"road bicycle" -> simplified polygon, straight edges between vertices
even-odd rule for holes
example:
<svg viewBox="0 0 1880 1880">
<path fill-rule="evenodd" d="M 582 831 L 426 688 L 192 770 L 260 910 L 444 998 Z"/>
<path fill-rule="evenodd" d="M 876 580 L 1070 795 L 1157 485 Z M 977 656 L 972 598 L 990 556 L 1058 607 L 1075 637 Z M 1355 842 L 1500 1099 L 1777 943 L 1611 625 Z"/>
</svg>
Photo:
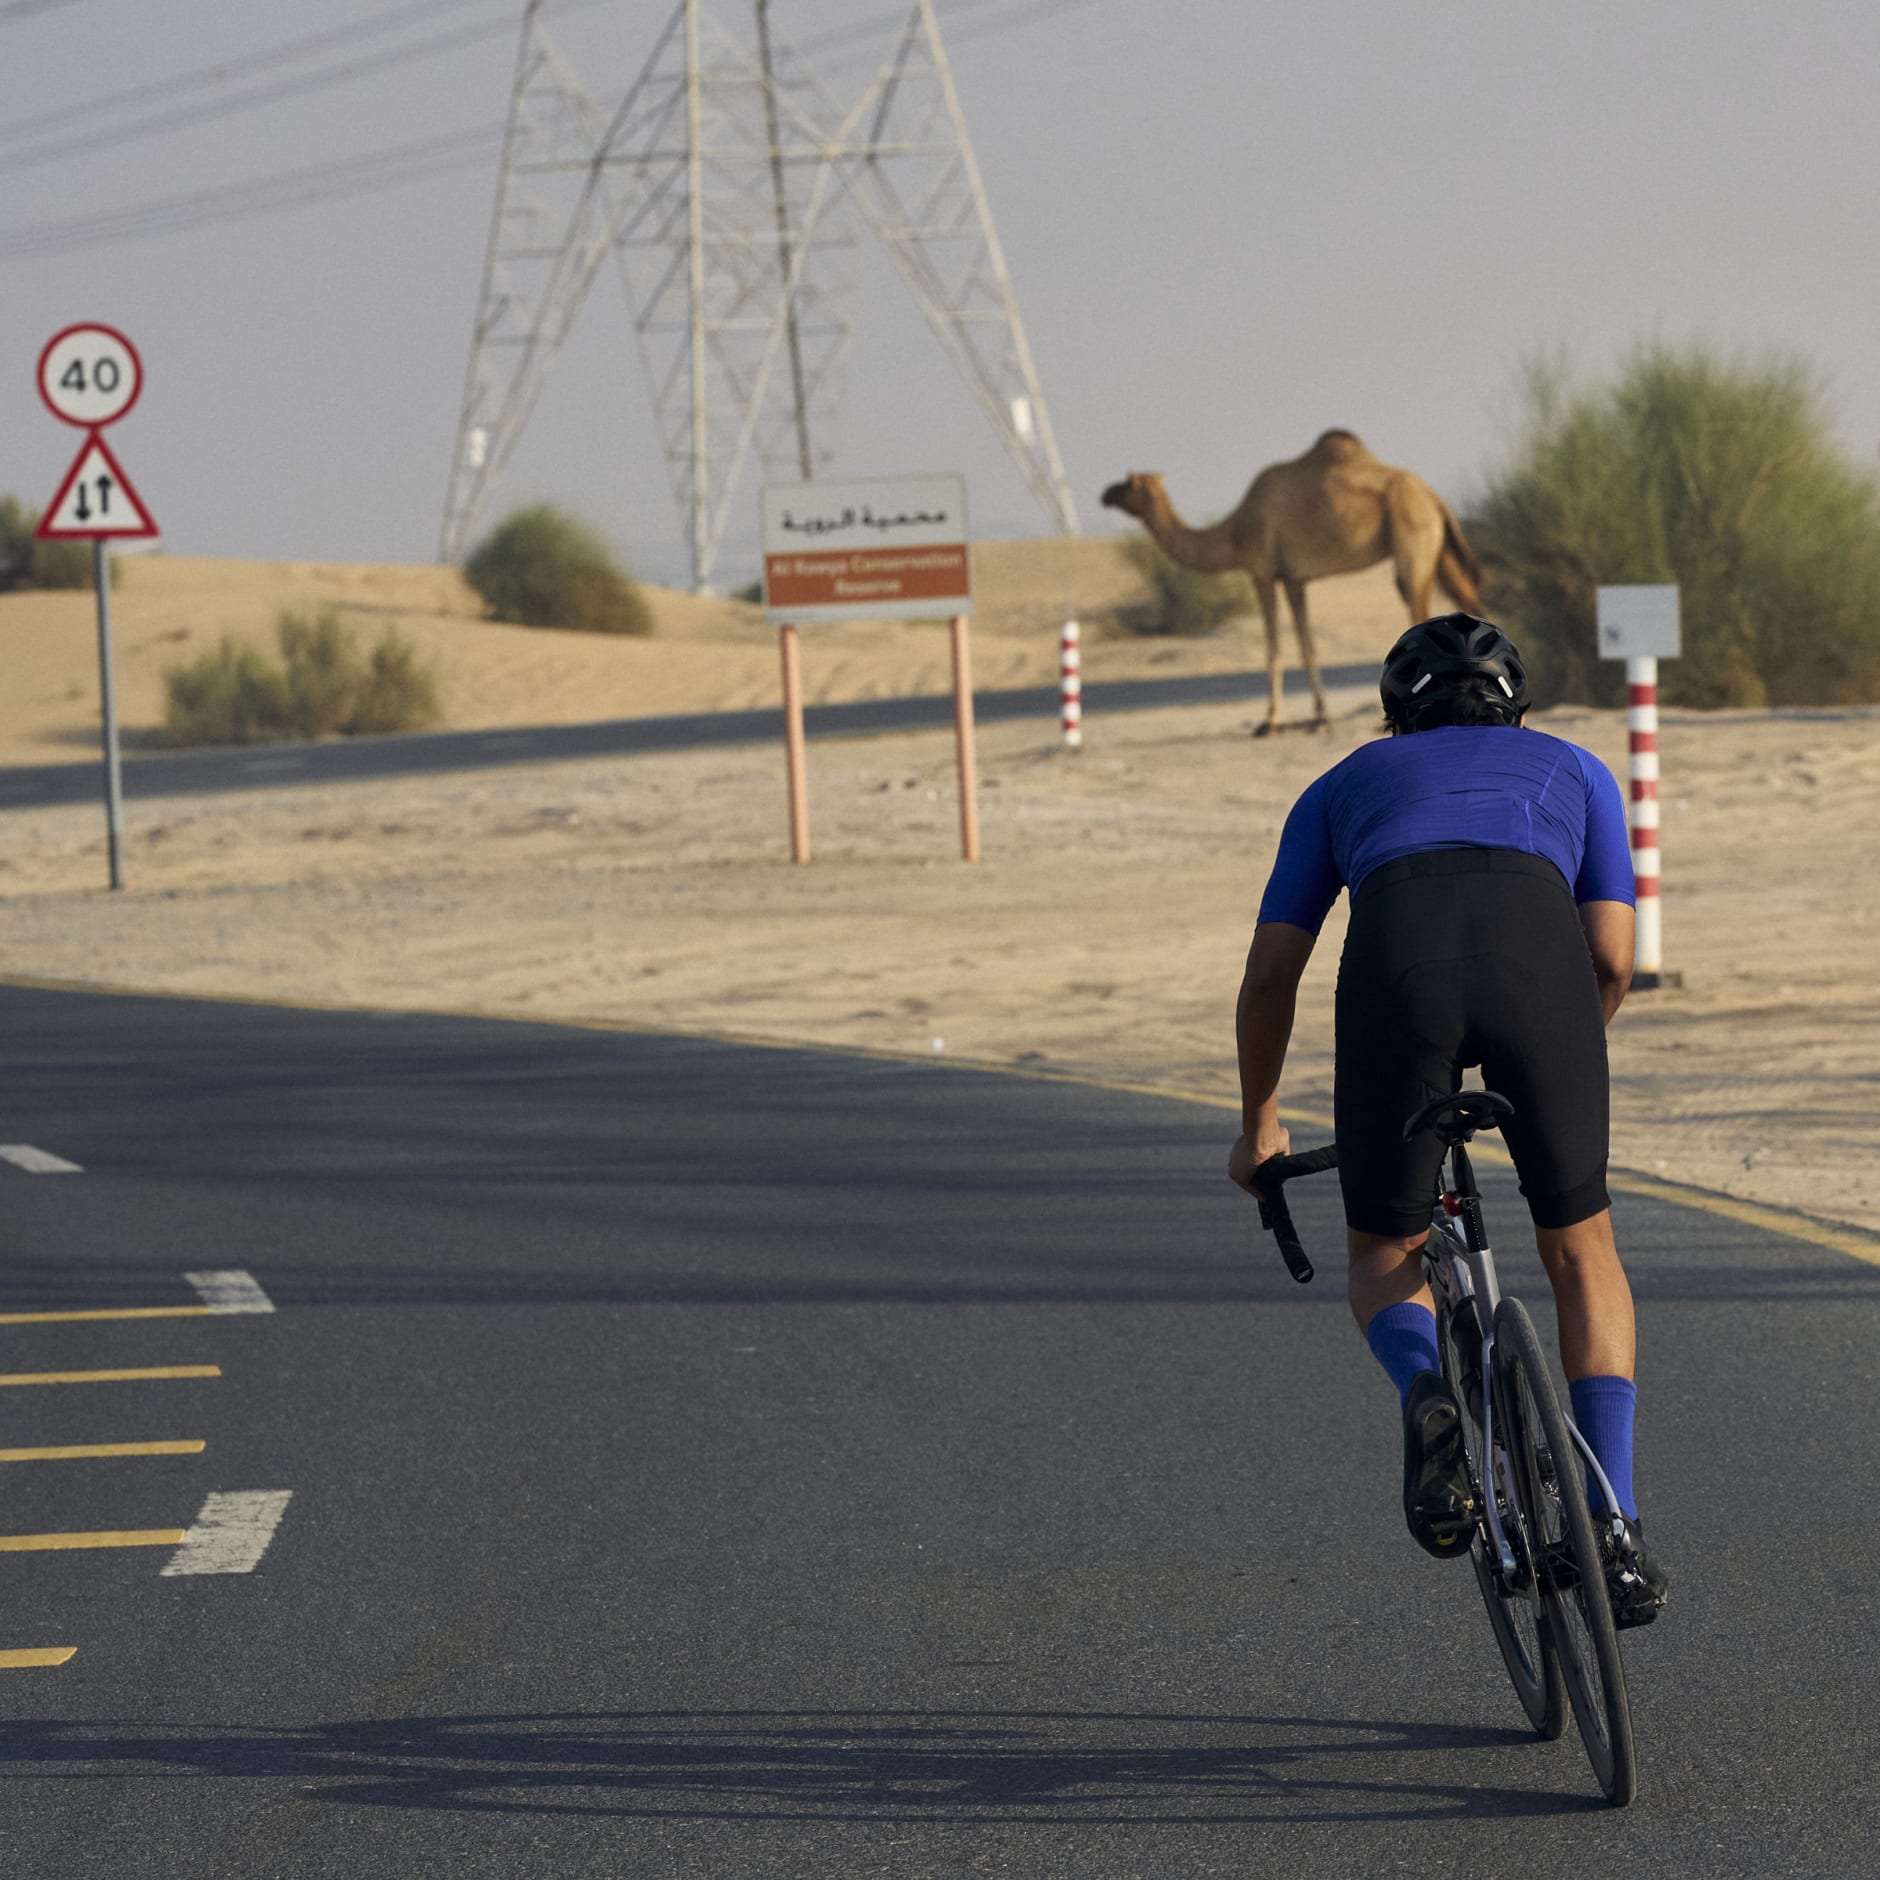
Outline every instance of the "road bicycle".
<svg viewBox="0 0 1880 1880">
<path fill-rule="evenodd" d="M 1599 1787 L 1613 1807 L 1627 1806 L 1638 1792 L 1637 1754 L 1601 1546 L 1602 1529 L 1611 1549 L 1626 1547 L 1622 1514 L 1611 1484 L 1585 1439 L 1562 1409 L 1543 1346 L 1522 1303 L 1501 1293 L 1467 1145 L 1479 1131 L 1496 1129 L 1514 1106 L 1495 1092 L 1469 1089 L 1436 1099 L 1406 1120 L 1404 1140 L 1432 1130 L 1444 1146 L 1450 1178 L 1433 1197 L 1431 1230 L 1422 1258 L 1436 1304 L 1442 1373 L 1463 1406 L 1474 1530 L 1469 1552 L 1490 1624 L 1516 1695 L 1540 1739 L 1560 1737 L 1569 1704 Z M 1255 1169 L 1251 1186 L 1295 1281 L 1314 1277 L 1282 1191 L 1287 1181 L 1337 1166 L 1336 1144 L 1299 1154 L 1272 1158 Z M 1589 1481 L 1603 1504 L 1596 1518 L 1589 1503 Z"/>
</svg>

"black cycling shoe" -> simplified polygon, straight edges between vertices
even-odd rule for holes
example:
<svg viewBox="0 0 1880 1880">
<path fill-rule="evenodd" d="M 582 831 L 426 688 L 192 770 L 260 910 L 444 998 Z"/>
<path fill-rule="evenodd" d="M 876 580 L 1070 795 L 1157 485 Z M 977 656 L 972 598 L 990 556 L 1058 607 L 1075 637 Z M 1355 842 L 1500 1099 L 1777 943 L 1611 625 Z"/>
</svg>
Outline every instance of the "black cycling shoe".
<svg viewBox="0 0 1880 1880">
<path fill-rule="evenodd" d="M 1651 1624 L 1668 1603 L 1668 1580 L 1666 1574 L 1645 1547 L 1639 1521 L 1603 1514 L 1595 1517 L 1596 1532 L 1615 1628 L 1624 1629 Z"/>
<path fill-rule="evenodd" d="M 1426 1551 L 1438 1558 L 1466 1556 L 1476 1526 L 1460 1406 L 1452 1390 L 1439 1373 L 1426 1371 L 1414 1378 L 1404 1409 L 1405 1459 L 1403 1504 L 1410 1533 Z"/>
</svg>

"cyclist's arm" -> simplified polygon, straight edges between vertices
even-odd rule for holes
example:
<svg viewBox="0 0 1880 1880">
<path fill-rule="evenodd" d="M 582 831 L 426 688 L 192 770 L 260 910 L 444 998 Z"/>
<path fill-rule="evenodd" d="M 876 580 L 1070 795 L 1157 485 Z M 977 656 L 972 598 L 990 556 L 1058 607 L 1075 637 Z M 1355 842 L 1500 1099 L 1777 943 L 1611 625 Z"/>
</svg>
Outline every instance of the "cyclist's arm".
<svg viewBox="0 0 1880 1880">
<path fill-rule="evenodd" d="M 1294 1020 L 1298 984 L 1316 943 L 1316 933 L 1285 921 L 1264 921 L 1256 928 L 1237 1003 L 1236 1032 L 1242 1099 L 1242 1135 L 1230 1161 L 1230 1176 L 1243 1183 L 1260 1161 L 1289 1150 L 1289 1134 L 1278 1121 L 1277 1090 Z"/>
<path fill-rule="evenodd" d="M 1244 1184 L 1258 1162 L 1288 1151 L 1289 1139 L 1277 1116 L 1277 1088 L 1293 1024 L 1297 987 L 1324 918 L 1343 884 L 1334 855 L 1326 804 L 1327 774 L 1305 790 L 1287 817 L 1272 872 L 1263 896 L 1237 1004 L 1236 1034 L 1242 1093 L 1243 1127 L 1229 1159 L 1229 1177 Z"/>
<path fill-rule="evenodd" d="M 1596 975 L 1604 1020 L 1609 1024 L 1619 1009 L 1630 983 L 1634 958 L 1635 909 L 1629 901 L 1589 900 L 1580 904 L 1578 910 Z"/>
</svg>

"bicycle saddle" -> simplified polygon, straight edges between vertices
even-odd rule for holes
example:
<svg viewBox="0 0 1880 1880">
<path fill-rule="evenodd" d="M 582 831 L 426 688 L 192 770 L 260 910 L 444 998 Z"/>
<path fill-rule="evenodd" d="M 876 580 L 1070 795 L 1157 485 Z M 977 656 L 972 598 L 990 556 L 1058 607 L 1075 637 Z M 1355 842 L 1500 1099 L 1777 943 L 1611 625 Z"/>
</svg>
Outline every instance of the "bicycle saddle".
<svg viewBox="0 0 1880 1880">
<path fill-rule="evenodd" d="M 1445 1146 L 1468 1142 L 1478 1131 L 1497 1129 L 1503 1119 L 1514 1114 L 1514 1105 L 1493 1091 L 1465 1089 L 1435 1099 L 1415 1111 L 1404 1125 L 1403 1138 L 1407 1143 L 1426 1130 L 1434 1131 Z"/>
</svg>

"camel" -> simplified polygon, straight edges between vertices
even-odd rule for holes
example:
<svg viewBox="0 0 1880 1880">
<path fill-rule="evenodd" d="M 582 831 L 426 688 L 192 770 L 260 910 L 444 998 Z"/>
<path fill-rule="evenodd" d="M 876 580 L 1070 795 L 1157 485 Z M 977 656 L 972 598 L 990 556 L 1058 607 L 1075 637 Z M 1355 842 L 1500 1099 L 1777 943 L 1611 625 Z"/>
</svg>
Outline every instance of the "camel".
<svg viewBox="0 0 1880 1880">
<path fill-rule="evenodd" d="M 1139 519 L 1163 552 L 1180 565 L 1208 574 L 1243 569 L 1253 583 L 1264 623 L 1269 689 L 1267 717 L 1256 736 L 1280 729 L 1282 661 L 1275 589 L 1284 586 L 1315 706 L 1314 728 L 1329 722 L 1306 606 L 1306 583 L 1319 577 L 1359 571 L 1387 558 L 1395 563 L 1397 585 L 1413 624 L 1429 616 L 1432 591 L 1437 582 L 1465 612 L 1479 612 L 1480 566 L 1447 505 L 1414 473 L 1384 464 L 1349 430 L 1330 429 L 1303 456 L 1262 469 L 1232 514 L 1208 528 L 1193 529 L 1176 514 L 1158 474 L 1134 473 L 1103 491 L 1101 502 Z"/>
</svg>

